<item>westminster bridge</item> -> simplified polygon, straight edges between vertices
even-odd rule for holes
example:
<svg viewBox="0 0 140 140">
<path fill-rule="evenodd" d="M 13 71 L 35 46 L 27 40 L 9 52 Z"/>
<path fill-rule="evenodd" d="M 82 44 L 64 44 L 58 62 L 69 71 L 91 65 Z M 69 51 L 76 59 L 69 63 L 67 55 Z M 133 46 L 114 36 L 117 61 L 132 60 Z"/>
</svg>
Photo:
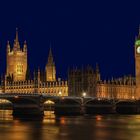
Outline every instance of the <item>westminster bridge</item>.
<svg viewBox="0 0 140 140">
<path fill-rule="evenodd" d="M 14 116 L 21 116 L 25 115 L 32 116 L 43 116 L 44 114 L 45 107 L 45 103 L 48 103 L 47 106 L 51 107 L 53 106 L 54 111 L 56 115 L 71 115 L 90 114 L 98 114 L 115 113 L 132 114 L 136 114 L 140 113 L 140 100 L 136 100 L 132 99 L 129 100 L 115 99 L 96 98 L 92 97 L 77 97 L 65 96 L 67 97 L 59 96 L 54 96 L 43 94 L 36 94 L 38 93 L 30 94 L 26 94 L 8 93 L 0 94 L 0 99 L 2 100 L 6 100 L 10 102 L 11 102 Z"/>
</svg>

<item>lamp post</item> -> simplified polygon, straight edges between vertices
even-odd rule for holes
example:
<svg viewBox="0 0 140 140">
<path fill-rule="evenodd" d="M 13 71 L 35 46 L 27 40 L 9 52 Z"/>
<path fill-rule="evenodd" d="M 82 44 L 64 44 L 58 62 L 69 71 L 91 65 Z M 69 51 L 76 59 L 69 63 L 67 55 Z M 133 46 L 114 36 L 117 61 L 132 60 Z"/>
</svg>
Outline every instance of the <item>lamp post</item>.
<svg viewBox="0 0 140 140">
<path fill-rule="evenodd" d="M 136 97 L 132 96 L 132 100 L 136 99 L 134 98 Z"/>
</svg>

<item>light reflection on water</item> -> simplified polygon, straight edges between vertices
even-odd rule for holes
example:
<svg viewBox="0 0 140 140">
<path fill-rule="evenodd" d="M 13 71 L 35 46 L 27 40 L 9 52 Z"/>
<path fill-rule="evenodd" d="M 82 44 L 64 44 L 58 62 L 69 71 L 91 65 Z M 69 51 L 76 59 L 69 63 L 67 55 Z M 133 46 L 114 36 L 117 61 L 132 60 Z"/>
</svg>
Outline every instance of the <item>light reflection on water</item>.
<svg viewBox="0 0 140 140">
<path fill-rule="evenodd" d="M 45 117 L 41 120 L 26 120 L 16 119 L 12 117 L 12 111 L 8 110 L 6 111 L 0 111 L 0 140 L 35 140 L 37 139 L 44 140 L 95 140 L 139 140 L 140 138 L 140 115 L 105 115 L 83 116 L 75 116 L 67 117 L 69 116 L 55 117 L 55 115 L 51 112 L 45 112 Z"/>
</svg>

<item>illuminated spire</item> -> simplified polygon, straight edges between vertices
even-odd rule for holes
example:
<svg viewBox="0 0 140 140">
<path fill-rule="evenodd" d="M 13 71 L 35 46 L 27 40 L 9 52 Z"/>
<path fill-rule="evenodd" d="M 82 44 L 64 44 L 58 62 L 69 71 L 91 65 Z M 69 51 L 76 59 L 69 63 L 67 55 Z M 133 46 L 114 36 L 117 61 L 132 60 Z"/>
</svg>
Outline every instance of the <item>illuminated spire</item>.
<svg viewBox="0 0 140 140">
<path fill-rule="evenodd" d="M 7 43 L 7 52 L 10 52 L 10 44 L 8 40 Z"/>
<path fill-rule="evenodd" d="M 49 56 L 50 57 L 52 57 L 52 50 L 50 45 Z"/>
<path fill-rule="evenodd" d="M 9 39 L 7 42 L 7 46 L 11 45 L 10 44 Z"/>
<path fill-rule="evenodd" d="M 99 73 L 99 66 L 97 62 L 96 65 L 96 73 Z"/>
<path fill-rule="evenodd" d="M 13 47 L 15 52 L 16 51 L 18 50 L 19 51 L 20 50 L 20 46 L 18 38 L 18 28 L 16 28 L 16 36 L 14 42 L 14 47 Z"/>
<path fill-rule="evenodd" d="M 40 68 L 38 67 L 38 73 L 37 74 L 38 77 L 37 77 L 38 82 L 40 81 Z M 39 84 L 39 83 L 38 83 Z"/>
<path fill-rule="evenodd" d="M 46 65 L 46 81 L 56 81 L 56 75 L 55 64 L 53 60 L 52 49 L 51 50 L 51 45 L 50 43 L 50 48 L 48 57 L 48 61 Z"/>
<path fill-rule="evenodd" d="M 25 52 L 27 52 L 27 44 L 26 40 L 24 41 L 23 50 Z"/>
<path fill-rule="evenodd" d="M 53 63 L 53 57 L 52 52 L 51 45 L 50 43 L 50 47 L 48 59 L 48 63 Z"/>
<path fill-rule="evenodd" d="M 15 41 L 18 42 L 18 28 L 16 28 L 16 36 Z"/>
</svg>

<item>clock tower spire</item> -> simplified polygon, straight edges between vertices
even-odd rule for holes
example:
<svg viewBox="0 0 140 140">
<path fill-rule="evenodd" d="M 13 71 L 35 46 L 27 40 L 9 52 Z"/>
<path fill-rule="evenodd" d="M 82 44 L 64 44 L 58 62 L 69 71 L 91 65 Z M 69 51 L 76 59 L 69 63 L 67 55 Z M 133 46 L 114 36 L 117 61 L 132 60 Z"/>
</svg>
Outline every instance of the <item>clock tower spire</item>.
<svg viewBox="0 0 140 140">
<path fill-rule="evenodd" d="M 140 26 L 139 28 L 139 32 L 138 36 L 135 41 L 135 70 L 136 82 L 136 86 L 135 97 L 136 99 L 140 99 Z"/>
</svg>

